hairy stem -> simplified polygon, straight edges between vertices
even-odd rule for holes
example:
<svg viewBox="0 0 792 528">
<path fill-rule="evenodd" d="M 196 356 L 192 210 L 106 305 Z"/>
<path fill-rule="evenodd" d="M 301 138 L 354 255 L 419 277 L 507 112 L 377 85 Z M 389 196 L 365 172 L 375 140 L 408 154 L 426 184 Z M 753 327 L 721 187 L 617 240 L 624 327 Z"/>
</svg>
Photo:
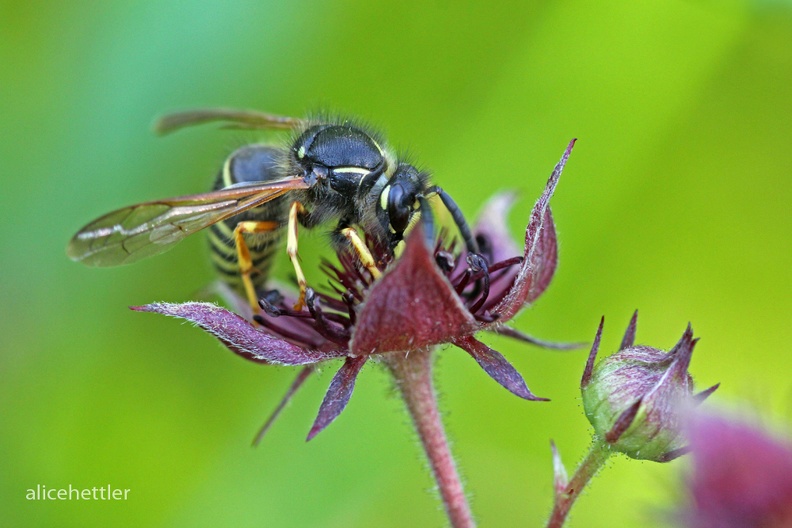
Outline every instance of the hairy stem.
<svg viewBox="0 0 792 528">
<path fill-rule="evenodd" d="M 611 454 L 610 446 L 605 442 L 595 438 L 588 454 L 578 467 L 572 478 L 564 489 L 556 492 L 554 507 L 550 518 L 547 524 L 547 528 L 558 528 L 562 527 L 572 506 L 590 480 L 599 470 Z"/>
<path fill-rule="evenodd" d="M 432 380 L 432 352 L 429 348 L 401 353 L 389 354 L 386 360 L 408 409 L 428 459 L 452 528 L 470 528 L 476 526 L 453 459 L 451 455 L 438 408 Z"/>
</svg>

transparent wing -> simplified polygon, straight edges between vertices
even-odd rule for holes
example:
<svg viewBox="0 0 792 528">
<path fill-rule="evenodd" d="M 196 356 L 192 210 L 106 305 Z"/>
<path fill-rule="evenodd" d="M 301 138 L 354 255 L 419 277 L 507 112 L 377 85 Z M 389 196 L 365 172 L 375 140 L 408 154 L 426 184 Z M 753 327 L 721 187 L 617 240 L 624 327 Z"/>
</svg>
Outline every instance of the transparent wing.
<svg viewBox="0 0 792 528">
<path fill-rule="evenodd" d="M 216 121 L 225 122 L 227 127 L 254 129 L 292 129 L 304 123 L 299 119 L 260 112 L 253 110 L 246 110 L 223 108 L 208 108 L 183 111 L 166 115 L 158 119 L 154 124 L 154 128 L 157 133 L 166 134 L 189 126 Z"/>
<path fill-rule="evenodd" d="M 113 266 L 131 263 L 166 251 L 178 242 L 195 232 L 240 213 L 268 202 L 293 190 L 306 189 L 311 186 L 301 177 L 291 177 L 266 183 L 231 187 L 209 193 L 185 196 L 137 204 L 108 213 L 83 227 L 71 240 L 67 248 L 67 254 L 71 259 L 93 266 Z"/>
</svg>

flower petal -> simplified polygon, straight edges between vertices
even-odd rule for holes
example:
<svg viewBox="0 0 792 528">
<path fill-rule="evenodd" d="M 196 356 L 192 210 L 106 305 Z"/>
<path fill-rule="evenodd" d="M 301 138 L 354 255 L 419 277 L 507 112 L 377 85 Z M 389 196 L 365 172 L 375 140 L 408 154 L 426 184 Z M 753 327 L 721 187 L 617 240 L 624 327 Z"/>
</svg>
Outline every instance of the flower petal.
<svg viewBox="0 0 792 528">
<path fill-rule="evenodd" d="M 547 287 L 555 271 L 557 260 L 557 245 L 555 231 L 549 209 L 549 201 L 552 196 L 575 141 L 572 139 L 547 182 L 544 192 L 533 208 L 526 231 L 524 254 L 524 259 L 511 289 L 493 311 L 501 321 L 508 321 L 520 310 L 525 303 L 536 299 Z"/>
<path fill-rule="evenodd" d="M 520 250 L 510 235 L 506 219 L 509 212 L 516 198 L 515 194 L 511 192 L 502 192 L 491 197 L 484 205 L 479 215 L 473 235 L 479 240 L 484 242 L 481 248 L 484 254 L 491 254 L 493 263 L 507 259 L 519 254 Z"/>
<path fill-rule="evenodd" d="M 718 383 L 698 393 L 693 395 L 693 399 L 696 405 L 704 402 L 707 398 L 719 388 L 720 383 Z"/>
<path fill-rule="evenodd" d="M 605 440 L 610 444 L 617 442 L 632 424 L 641 408 L 642 400 L 639 399 L 626 409 L 616 420 L 613 426 L 605 435 Z"/>
<path fill-rule="evenodd" d="M 309 441 L 336 419 L 344 409 L 348 403 L 354 388 L 356 378 L 367 359 L 366 355 L 361 357 L 348 357 L 343 365 L 339 368 L 330 385 L 321 405 L 317 416 L 306 440 Z"/>
<path fill-rule="evenodd" d="M 524 399 L 536 401 L 549 401 L 548 399 L 535 396 L 527 387 L 523 378 L 509 362 L 498 352 L 488 347 L 471 336 L 457 337 L 451 342 L 469 353 L 492 378 L 512 393 Z"/>
<path fill-rule="evenodd" d="M 681 381 L 687 379 L 687 373 L 693 351 L 698 340 L 693 338 L 693 334 L 692 327 L 689 323 L 679 342 L 676 344 L 668 354 L 669 358 L 673 357 L 674 364 L 671 368 L 674 377 Z"/>
<path fill-rule="evenodd" d="M 674 449 L 665 453 L 658 457 L 657 462 L 666 463 L 675 460 L 691 452 L 690 446 L 685 446 L 680 448 Z"/>
<path fill-rule="evenodd" d="M 491 264 L 515 257 L 521 252 L 509 233 L 506 217 L 515 199 L 514 193 L 501 193 L 496 195 L 487 202 L 480 214 L 474 233 L 481 246 L 481 253 L 491 257 Z M 545 213 L 542 232 L 534 254 L 533 272 L 529 277 L 530 285 L 526 302 L 531 302 L 540 296 L 548 287 L 557 266 L 557 245 L 556 232 L 549 208 Z M 491 286 L 490 301 L 484 305 L 486 309 L 492 308 L 510 291 L 520 271 L 520 267 L 510 267 L 497 275 Z"/>
<path fill-rule="evenodd" d="M 287 365 L 300 365 L 311 364 L 346 355 L 346 350 L 340 349 L 327 352 L 306 349 L 261 331 L 239 316 L 214 304 L 201 302 L 188 302 L 184 303 L 154 303 L 142 306 L 132 306 L 131 310 L 157 313 L 180 318 L 190 321 L 215 336 L 229 349 L 243 358 L 257 362 Z"/>
<path fill-rule="evenodd" d="M 591 348 L 581 380 L 581 388 L 585 388 L 590 383 L 596 358 L 599 349 L 604 323 L 604 316 L 602 316 Z"/>
<path fill-rule="evenodd" d="M 556 231 L 550 208 L 548 207 L 545 213 L 540 233 L 536 241 L 534 250 L 531 257 L 533 268 L 531 275 L 531 282 L 529 292 L 525 302 L 533 302 L 547 289 L 554 275 L 558 261 L 558 252 Z"/>
<path fill-rule="evenodd" d="M 787 439 L 777 438 L 757 427 L 754 423 L 695 412 L 687 428 L 692 456 L 692 470 L 687 483 L 691 502 L 682 513 L 686 526 L 706 527 L 789 526 L 792 521 L 792 443 Z"/>
<path fill-rule="evenodd" d="M 622 341 L 620 346 L 620 350 L 632 347 L 634 345 L 637 328 L 637 324 L 638 310 L 636 309 L 633 314 L 626 330 Z"/>
<path fill-rule="evenodd" d="M 680 340 L 674 347 L 658 364 L 657 374 L 661 374 L 653 386 L 645 395 L 644 402 L 648 407 L 655 410 L 647 412 L 647 418 L 651 419 L 654 413 L 666 414 L 664 408 L 668 406 L 669 401 L 675 404 L 681 403 L 691 395 L 693 387 L 693 381 L 688 371 L 693 351 L 698 340 L 693 338 L 692 328 L 689 323 Z M 662 365 L 669 360 L 673 362 L 665 368 Z"/>
<path fill-rule="evenodd" d="M 465 307 L 449 282 L 438 267 L 424 240 L 423 229 L 419 224 L 413 231 L 406 242 L 406 247 L 400 259 L 371 287 L 366 300 L 358 314 L 350 345 L 350 356 L 416 349 L 448 341 L 457 336 L 471 333 L 478 329 L 478 324 Z"/>
</svg>

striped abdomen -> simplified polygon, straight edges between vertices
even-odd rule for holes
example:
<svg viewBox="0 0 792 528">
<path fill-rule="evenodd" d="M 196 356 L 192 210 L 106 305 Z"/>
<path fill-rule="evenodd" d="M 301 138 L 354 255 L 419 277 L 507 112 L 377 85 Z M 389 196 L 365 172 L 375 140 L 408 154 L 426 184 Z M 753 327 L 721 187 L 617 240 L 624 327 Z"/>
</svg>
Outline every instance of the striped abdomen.
<svg viewBox="0 0 792 528">
<path fill-rule="evenodd" d="M 263 291 L 265 283 L 269 275 L 273 258 L 280 247 L 280 243 L 288 217 L 288 201 L 283 196 L 255 208 L 210 226 L 208 233 L 213 263 L 221 278 L 242 295 L 245 295 L 239 270 L 237 250 L 233 235 L 237 223 L 241 221 L 274 221 L 279 223 L 280 227 L 273 231 L 243 235 L 251 256 L 254 272 L 251 277 L 257 291 Z M 218 190 L 235 184 L 271 181 L 281 177 L 278 167 L 278 160 L 282 151 L 276 147 L 261 145 L 250 145 L 239 149 L 229 156 L 215 182 L 213 189 Z"/>
</svg>

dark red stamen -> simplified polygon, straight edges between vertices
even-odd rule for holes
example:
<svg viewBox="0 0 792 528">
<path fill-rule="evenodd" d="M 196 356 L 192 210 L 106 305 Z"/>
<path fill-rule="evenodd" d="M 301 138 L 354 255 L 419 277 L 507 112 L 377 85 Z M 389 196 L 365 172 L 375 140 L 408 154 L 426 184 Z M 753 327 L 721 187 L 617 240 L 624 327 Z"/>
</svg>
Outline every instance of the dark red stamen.
<svg viewBox="0 0 792 528">
<path fill-rule="evenodd" d="M 350 324 L 350 325 L 354 326 L 356 322 L 356 315 L 355 306 L 357 305 L 353 291 L 348 290 L 340 295 L 345 304 L 346 302 Z"/>
<path fill-rule="evenodd" d="M 253 320 L 270 331 L 277 336 L 295 343 L 305 346 L 306 345 L 313 348 L 318 348 L 321 344 L 321 340 L 315 338 L 318 337 L 312 326 L 306 326 L 303 332 L 294 331 L 281 327 L 272 320 L 257 314 L 253 316 Z M 302 319 L 298 322 L 302 323 Z"/>
<path fill-rule="evenodd" d="M 315 322 L 315 329 L 325 338 L 336 343 L 344 346 L 348 343 L 350 336 L 349 330 L 330 320 L 322 311 L 317 301 L 317 296 L 313 290 L 308 288 L 306 292 L 306 305 L 310 314 L 313 318 Z"/>
<path fill-rule="evenodd" d="M 471 276 L 474 272 L 468 267 L 462 275 L 461 279 L 457 285 L 455 286 L 455 290 L 457 294 L 461 296 L 465 288 L 469 283 Z"/>
<path fill-rule="evenodd" d="M 517 264 L 521 264 L 523 260 L 523 256 L 518 256 L 500 261 L 491 265 L 487 270 L 491 273 L 504 269 Z"/>
<path fill-rule="evenodd" d="M 479 282 L 482 286 L 481 297 L 468 309 L 472 313 L 476 313 L 484 304 L 489 296 L 490 286 L 490 277 L 486 261 L 481 257 L 474 259 L 475 265 L 481 268 L 480 271 L 483 275 L 480 281 L 476 281 L 476 287 L 474 290 L 478 289 Z M 472 293 L 470 298 L 476 298 Z"/>
</svg>

